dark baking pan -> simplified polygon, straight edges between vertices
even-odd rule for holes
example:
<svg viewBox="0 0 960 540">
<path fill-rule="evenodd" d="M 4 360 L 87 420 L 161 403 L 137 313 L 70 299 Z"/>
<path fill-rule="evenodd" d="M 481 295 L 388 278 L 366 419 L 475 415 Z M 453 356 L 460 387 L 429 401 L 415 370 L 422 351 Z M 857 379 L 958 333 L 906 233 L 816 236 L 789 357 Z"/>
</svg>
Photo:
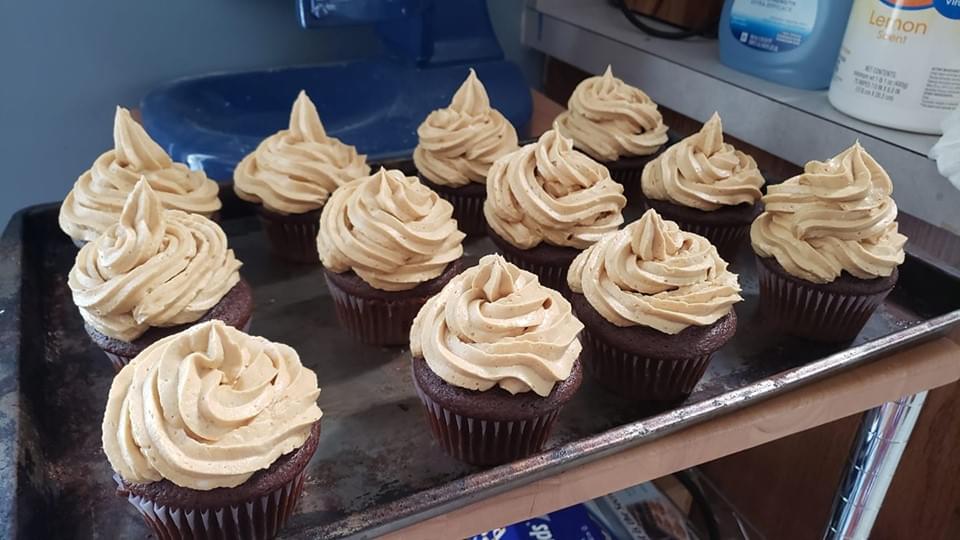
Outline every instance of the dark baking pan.
<svg viewBox="0 0 960 540">
<path fill-rule="evenodd" d="M 338 537 L 384 533 L 631 446 L 786 391 L 939 334 L 960 322 L 960 276 L 910 255 L 902 267 L 898 286 L 853 343 L 843 347 L 815 345 L 770 331 L 755 315 L 757 283 L 749 248 L 742 251 L 733 268 L 740 274 L 746 301 L 736 307 L 741 324 L 735 339 L 717 354 L 707 374 L 689 398 L 674 409 L 658 413 L 644 411 L 605 393 L 588 380 L 562 415 L 545 451 L 532 458 L 487 470 L 466 466 L 446 456 L 432 439 L 410 379 L 408 350 L 359 346 L 339 329 L 319 268 L 289 265 L 269 257 L 266 241 L 251 210 L 227 200 L 221 221 L 255 291 L 255 316 L 251 332 L 296 347 L 306 365 L 318 373 L 324 417 L 320 448 L 309 467 L 306 493 L 284 532 L 288 537 Z M 112 473 L 100 445 L 100 421 L 114 369 L 87 337 L 65 282 L 77 250 L 57 227 L 57 205 L 28 208 L 15 215 L 0 241 L 0 517 L 0 538 L 102 537 L 115 538 L 143 537 L 147 532 L 134 508 L 116 495 Z M 472 261 L 493 249 L 488 239 L 469 241 L 466 254 Z"/>
</svg>

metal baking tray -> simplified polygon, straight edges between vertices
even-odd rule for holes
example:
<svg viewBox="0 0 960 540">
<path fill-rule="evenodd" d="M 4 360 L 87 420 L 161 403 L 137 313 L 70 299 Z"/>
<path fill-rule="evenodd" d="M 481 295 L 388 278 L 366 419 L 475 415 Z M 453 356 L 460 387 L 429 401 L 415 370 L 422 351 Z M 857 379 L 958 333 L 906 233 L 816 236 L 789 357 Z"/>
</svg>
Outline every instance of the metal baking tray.
<svg viewBox="0 0 960 540">
<path fill-rule="evenodd" d="M 960 322 L 960 275 L 911 255 L 900 269 L 900 283 L 854 342 L 846 347 L 816 345 L 772 332 L 755 315 L 757 283 L 750 249 L 744 249 L 733 267 L 740 275 L 746 301 L 736 306 L 741 326 L 732 341 L 716 354 L 707 374 L 686 402 L 669 411 L 647 412 L 604 392 L 588 379 L 562 414 L 544 452 L 531 458 L 487 470 L 464 465 L 445 455 L 432 439 L 411 382 L 408 350 L 360 346 L 339 329 L 319 268 L 284 264 L 268 255 L 265 237 L 250 210 L 229 197 L 233 190 L 224 185 L 223 226 L 255 292 L 255 313 L 251 332 L 296 347 L 306 365 L 316 371 L 322 391 L 319 398 L 324 415 L 320 448 L 309 466 L 305 494 L 282 535 L 294 538 L 368 536 L 384 533 L 621 450 L 764 399 L 942 333 Z M 58 229 L 56 204 L 25 209 L 14 216 L 0 241 L 0 537 L 100 537 L 113 538 L 144 537 L 148 532 L 133 507 L 115 495 L 112 472 L 100 446 L 100 422 L 114 369 L 87 337 L 65 282 L 77 250 Z M 473 261 L 494 248 L 488 239 L 468 241 L 465 254 Z M 640 213 L 631 207 L 628 220 Z"/>
</svg>

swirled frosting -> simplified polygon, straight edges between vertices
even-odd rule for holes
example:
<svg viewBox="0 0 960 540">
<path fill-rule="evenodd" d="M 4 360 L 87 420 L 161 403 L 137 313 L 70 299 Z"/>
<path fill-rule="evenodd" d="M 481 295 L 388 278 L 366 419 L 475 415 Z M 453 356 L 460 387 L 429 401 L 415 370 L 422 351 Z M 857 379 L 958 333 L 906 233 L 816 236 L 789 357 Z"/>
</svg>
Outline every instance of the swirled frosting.
<svg viewBox="0 0 960 540">
<path fill-rule="evenodd" d="M 527 145 L 495 162 L 488 176 L 484 214 L 489 225 L 501 238 L 522 249 L 530 249 L 543 242 L 557 246 L 567 246 L 581 249 L 595 242 L 605 233 L 616 230 L 623 221 L 621 212 L 626 203 L 622 186 L 611 178 L 606 168 L 573 148 L 571 140 L 558 134 L 556 130 L 549 130 L 535 143 Z"/>
<path fill-rule="evenodd" d="M 698 132 L 672 146 L 645 166 L 642 173 L 641 184 L 644 195 L 648 198 L 667 201 L 678 205 L 706 211 L 742 204 L 755 204 L 762 196 L 760 188 L 765 183 L 754 159 L 724 142 L 721 120 L 718 114 L 714 113 Z"/>
<path fill-rule="evenodd" d="M 114 124 L 114 147 L 97 158 L 91 168 L 79 177 L 61 205 L 59 223 L 62 230 L 74 240 L 90 241 L 116 222 L 126 199 L 140 178 L 145 177 L 159 197 L 165 207 L 208 216 L 218 211 L 221 206 L 218 196 L 219 186 L 201 171 L 191 171 L 186 165 L 174 162 L 132 117 L 126 109 L 117 106 Z"/>
<path fill-rule="evenodd" d="M 373 288 L 389 291 L 406 290 L 439 276 L 448 264 L 460 258 L 463 253 L 462 241 L 465 235 L 457 229 L 457 222 L 452 216 L 453 206 L 413 177 L 406 177 L 400 170 L 388 170 L 382 168 L 374 175 L 348 184 L 337 190 L 323 209 L 317 241 L 318 252 L 325 269 L 339 273 L 351 270 Z"/>
<path fill-rule="evenodd" d="M 118 221 L 93 242 L 86 243 L 79 252 L 67 279 L 73 299 L 86 323 L 104 335 L 129 342 L 140 336 L 150 327 L 174 326 L 196 321 L 220 301 L 240 279 L 238 270 L 241 265 L 227 245 L 225 234 L 217 224 L 202 216 L 163 208 L 159 197 L 144 178 L 136 184 L 124 205 Z"/>
<path fill-rule="evenodd" d="M 302 365 L 297 353 L 289 346 L 246 334 L 214 319 L 158 341 L 142 352 L 113 379 L 102 424 L 102 446 L 112 467 L 125 480 L 132 483 L 148 483 L 166 479 L 179 486 L 197 490 L 208 490 L 242 484 L 257 471 L 268 467 L 281 456 L 301 447 L 309 436 L 313 425 L 323 415 L 316 402 L 319 391 L 315 373 Z"/>
<path fill-rule="evenodd" d="M 530 391 L 546 397 L 557 382 L 567 379 L 581 351 L 581 345 L 577 337 L 583 326 L 572 313 L 570 304 L 560 293 L 540 285 L 535 275 L 520 269 L 497 255 L 486 255 L 478 264 L 455 277 L 423 306 L 412 325 L 410 337 L 412 356 L 423 358 L 433 372 L 449 384 L 467 389 L 485 391 L 497 385 L 512 394 Z"/>
<path fill-rule="evenodd" d="M 576 87 L 568 102 L 568 110 L 558 116 L 557 123 L 562 134 L 573 139 L 577 148 L 600 161 L 614 161 L 622 157 L 642 156 L 652 154 L 667 142 L 668 127 L 664 123 L 656 104 L 642 91 L 613 76 L 609 65 L 603 75 L 587 78 Z"/>
<path fill-rule="evenodd" d="M 751 240 L 755 252 L 762 257 L 773 257 L 791 275 L 815 283 L 830 283 L 844 272 L 861 279 L 890 276 L 895 268 L 904 261 L 904 248 L 907 238 L 898 231 L 896 202 L 891 198 L 893 187 L 890 177 L 874 159 L 858 143 L 826 162 L 812 161 L 807 163 L 803 173 L 780 184 L 769 186 L 763 201 L 766 209 L 754 222 L 751 228 Z"/>
<path fill-rule="evenodd" d="M 471 182 L 484 183 L 489 169 L 496 159 L 518 148 L 518 139 L 515 129 L 501 113 L 491 107 L 486 91 L 472 68 L 468 77 L 454 95 L 449 107 L 431 112 L 417 130 L 419 141 L 413 156 L 416 167 L 423 176 L 434 183 L 456 187 L 466 185 Z"/>
<path fill-rule="evenodd" d="M 365 160 L 366 156 L 358 154 L 355 148 L 327 135 L 314 105 L 305 92 L 301 91 L 293 104 L 288 128 L 265 138 L 254 151 L 243 158 L 234 171 L 234 190 L 241 199 L 261 204 L 269 210 L 283 214 L 302 214 L 322 207 L 332 192 L 348 182 L 369 175 L 370 169 Z"/>
<path fill-rule="evenodd" d="M 651 208 L 638 220 L 619 231 L 608 235 L 576 257 L 568 273 L 568 284 L 573 291 L 584 295 L 592 307 L 608 321 L 619 327 L 646 326 L 667 334 L 677 334 L 687 327 L 710 325 L 729 313 L 733 304 L 742 300 L 737 275 L 727 271 L 727 263 L 720 258 L 715 247 L 701 236 L 680 230 L 675 222 L 664 220 Z"/>
</svg>

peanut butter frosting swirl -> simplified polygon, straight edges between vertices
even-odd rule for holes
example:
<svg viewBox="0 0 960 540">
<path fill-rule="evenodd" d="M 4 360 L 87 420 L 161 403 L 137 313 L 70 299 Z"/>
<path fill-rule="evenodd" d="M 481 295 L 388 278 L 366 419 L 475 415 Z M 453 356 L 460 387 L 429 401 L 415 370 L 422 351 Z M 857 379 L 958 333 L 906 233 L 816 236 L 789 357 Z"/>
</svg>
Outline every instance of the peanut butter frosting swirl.
<svg viewBox="0 0 960 540">
<path fill-rule="evenodd" d="M 893 185 L 887 173 L 858 143 L 826 162 L 812 161 L 807 163 L 803 173 L 780 184 L 770 186 L 763 200 L 765 211 L 754 222 L 751 228 L 751 240 L 755 252 L 762 257 L 773 257 L 791 275 L 815 283 L 830 283 L 845 271 L 856 278 L 865 279 L 890 276 L 896 267 L 904 261 L 904 248 L 907 238 L 898 231 L 896 202 L 891 198 Z"/>
<path fill-rule="evenodd" d="M 186 165 L 174 162 L 132 117 L 126 109 L 117 106 L 114 124 L 114 147 L 97 158 L 91 168 L 79 177 L 61 205 L 59 220 L 60 228 L 74 240 L 91 241 L 116 222 L 127 197 L 141 177 L 145 177 L 165 207 L 203 215 L 209 217 L 221 208 L 218 185 L 201 171 L 191 171 Z"/>
<path fill-rule="evenodd" d="M 608 162 L 624 157 L 643 156 L 656 152 L 668 139 L 666 126 L 656 104 L 642 91 L 613 76 L 609 65 L 603 75 L 587 78 L 576 87 L 568 102 L 568 110 L 558 117 L 557 122 L 562 134 L 573 139 L 577 148 L 585 152 L 595 159 Z"/>
<path fill-rule="evenodd" d="M 619 327 L 646 326 L 667 334 L 676 334 L 691 326 L 707 326 L 727 315 L 735 303 L 742 301 L 737 275 L 727 271 L 727 263 L 720 258 L 715 247 L 701 236 L 680 230 L 675 222 L 664 220 L 651 208 L 638 220 L 619 231 L 609 234 L 576 257 L 568 273 L 568 284 L 575 293 L 583 294 L 594 309 L 609 322 Z"/>
<path fill-rule="evenodd" d="M 258 470 L 266 469 L 281 456 L 300 448 L 310 435 L 313 424 L 323 415 L 316 402 L 319 391 L 315 373 L 302 365 L 297 353 L 289 346 L 246 334 L 214 319 L 158 341 L 140 354 L 115 377 L 111 386 L 102 426 L 102 446 L 112 467 L 128 483 L 148 483 L 165 479 L 181 487 L 198 490 L 234 487 L 246 481 Z"/>
<path fill-rule="evenodd" d="M 327 135 L 319 118 L 316 108 L 305 92 L 301 91 L 293 104 L 288 127 L 266 138 L 254 151 L 243 158 L 234 171 L 234 190 L 241 199 L 262 204 L 268 210 L 282 214 L 303 214 L 322 207 L 332 192 L 346 183 L 369 175 L 370 169 L 365 160 L 366 156 L 357 153 L 356 148 Z"/>
<path fill-rule="evenodd" d="M 540 285 L 535 275 L 520 269 L 497 255 L 486 255 L 478 264 L 455 277 L 423 306 L 412 325 L 410 337 L 412 356 L 423 358 L 434 373 L 449 384 L 467 389 L 483 391 L 498 386 L 513 394 L 532 391 L 541 396 L 548 396 L 556 383 L 567 379 L 581 351 L 578 335 L 583 326 L 573 315 L 569 302 L 558 292 Z"/>
<path fill-rule="evenodd" d="M 484 214 L 489 225 L 501 238 L 522 249 L 530 249 L 544 242 L 557 246 L 566 246 L 582 249 L 597 241 L 604 233 L 614 231 L 623 223 L 622 210 L 626 203 L 622 185 L 612 180 L 606 167 L 574 149 L 571 140 L 558 134 L 557 130 L 549 130 L 535 143 L 527 145 L 495 162 L 488 176 Z"/>
<path fill-rule="evenodd" d="M 754 204 L 761 199 L 764 180 L 753 158 L 724 142 L 721 120 L 718 114 L 714 113 L 698 132 L 678 142 L 645 166 L 642 173 L 641 184 L 644 195 L 648 198 L 667 201 L 678 205 L 706 211 L 742 204 Z"/>
<path fill-rule="evenodd" d="M 134 188 L 123 207 L 119 220 L 94 241 L 83 245 L 67 278 L 73 299 L 86 323 L 104 335 L 130 342 L 142 335 L 150 327 L 174 326 L 196 321 L 219 302 L 239 281 L 240 263 L 228 247 L 225 235 L 217 224 L 202 216 L 163 208 L 160 198 L 144 178 Z"/>
<path fill-rule="evenodd" d="M 469 75 L 454 95 L 449 108 L 432 111 L 417 130 L 419 141 L 413 156 L 416 167 L 423 176 L 433 183 L 455 187 L 464 186 L 471 182 L 484 183 L 489 169 L 496 159 L 519 148 L 516 130 L 501 113 L 491 107 L 487 93 L 474 71 L 470 69 Z"/>
<path fill-rule="evenodd" d="M 463 253 L 462 241 L 465 236 L 457 227 L 452 205 L 413 177 L 406 177 L 400 170 L 388 170 L 382 168 L 374 175 L 348 184 L 337 190 L 323 209 L 317 241 L 318 252 L 325 269 L 339 273 L 353 270 L 364 282 L 377 289 L 391 291 L 407 290 L 440 275 L 448 264 L 460 258 Z"/>
</svg>

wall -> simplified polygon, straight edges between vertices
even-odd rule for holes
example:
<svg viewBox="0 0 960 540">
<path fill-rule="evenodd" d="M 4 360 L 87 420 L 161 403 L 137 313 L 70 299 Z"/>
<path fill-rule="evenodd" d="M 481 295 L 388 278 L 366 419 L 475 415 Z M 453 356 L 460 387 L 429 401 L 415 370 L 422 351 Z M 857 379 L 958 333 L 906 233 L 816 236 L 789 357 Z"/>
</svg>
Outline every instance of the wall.
<svg viewBox="0 0 960 540">
<path fill-rule="evenodd" d="M 297 25 L 292 0 L 167 0 L 163 2 L 93 0 L 84 2 L 6 1 L 0 23 L 0 160 L 5 193 L 0 203 L 0 227 L 7 222 L 10 214 L 23 206 L 62 199 L 78 175 L 91 165 L 93 160 L 112 145 L 112 119 L 115 105 L 135 106 L 146 92 L 162 82 L 181 77 L 217 71 L 247 70 L 364 57 L 380 51 L 375 33 L 362 27 L 308 32 Z M 539 79 L 538 55 L 519 46 L 520 19 L 523 2 L 512 0 L 489 0 L 490 12 L 499 38 L 509 57 L 521 63 L 532 83 Z"/>
</svg>

